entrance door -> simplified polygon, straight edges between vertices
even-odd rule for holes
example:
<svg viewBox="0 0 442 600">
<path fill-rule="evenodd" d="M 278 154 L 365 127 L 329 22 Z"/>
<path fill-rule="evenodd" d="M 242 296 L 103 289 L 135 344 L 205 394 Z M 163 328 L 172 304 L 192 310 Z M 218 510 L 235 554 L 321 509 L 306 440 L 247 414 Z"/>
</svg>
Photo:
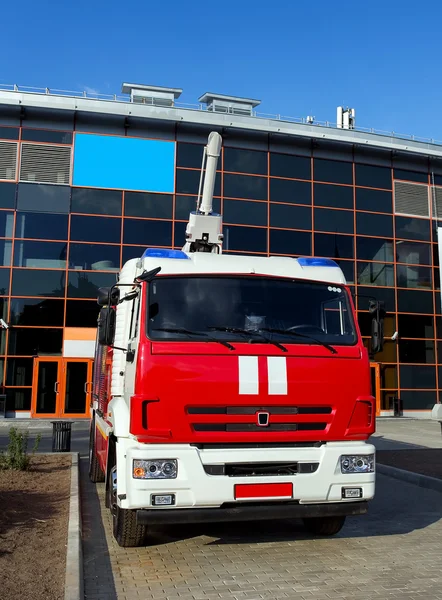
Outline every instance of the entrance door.
<svg viewBox="0 0 442 600">
<path fill-rule="evenodd" d="M 371 394 L 375 397 L 376 401 L 376 416 L 380 415 L 380 366 L 378 363 L 370 363 L 371 383 Z"/>
<path fill-rule="evenodd" d="M 90 401 L 93 360 L 89 359 L 65 359 L 56 357 L 34 358 L 34 371 L 31 410 L 32 417 L 60 418 L 67 417 L 87 417 Z"/>
</svg>

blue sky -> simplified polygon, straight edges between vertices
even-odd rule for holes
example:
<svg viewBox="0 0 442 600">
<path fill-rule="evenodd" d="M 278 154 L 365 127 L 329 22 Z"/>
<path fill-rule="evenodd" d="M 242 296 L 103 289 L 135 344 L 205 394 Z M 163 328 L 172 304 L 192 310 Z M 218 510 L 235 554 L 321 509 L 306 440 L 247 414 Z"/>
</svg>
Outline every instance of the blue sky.
<svg viewBox="0 0 442 600">
<path fill-rule="evenodd" d="M 93 89 L 103 93 L 120 93 L 123 81 L 184 88 L 181 101 L 193 103 L 205 90 L 261 99 L 261 112 L 303 117 L 313 115 L 319 120 L 336 121 L 336 105 L 356 107 L 356 125 L 442 139 L 442 59 L 441 23 L 442 3 L 436 0 L 378 0 L 343 2 L 294 0 L 209 2 L 110 0 L 22 0 L 19 4 L 8 2 L 2 4 L 2 52 L 0 56 L 0 83 L 78 90 Z"/>
</svg>

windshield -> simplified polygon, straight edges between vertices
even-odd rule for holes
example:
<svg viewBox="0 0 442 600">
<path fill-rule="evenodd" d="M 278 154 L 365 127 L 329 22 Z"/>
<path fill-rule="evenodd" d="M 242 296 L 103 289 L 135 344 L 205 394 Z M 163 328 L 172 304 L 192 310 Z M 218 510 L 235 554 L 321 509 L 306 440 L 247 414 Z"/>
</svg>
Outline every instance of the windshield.
<svg viewBox="0 0 442 600">
<path fill-rule="evenodd" d="M 277 340 L 285 344 L 302 344 L 319 343 L 333 345 L 353 345 L 357 339 L 347 291 L 338 285 L 289 279 L 239 276 L 175 276 L 171 277 L 158 277 L 150 283 L 148 295 L 148 336 L 154 340 L 210 341 L 263 342 L 267 340 Z"/>
</svg>

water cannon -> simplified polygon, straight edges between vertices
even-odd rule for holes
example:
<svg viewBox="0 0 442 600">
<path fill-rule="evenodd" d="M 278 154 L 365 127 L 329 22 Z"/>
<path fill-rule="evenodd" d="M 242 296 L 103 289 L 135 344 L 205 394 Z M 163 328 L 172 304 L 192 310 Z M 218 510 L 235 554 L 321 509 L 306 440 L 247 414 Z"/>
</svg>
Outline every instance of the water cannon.
<svg viewBox="0 0 442 600">
<path fill-rule="evenodd" d="M 208 142 L 204 149 L 197 203 L 197 210 L 189 214 L 189 220 L 186 229 L 186 242 L 183 248 L 184 252 L 204 252 L 221 254 L 223 238 L 222 229 L 222 216 L 213 212 L 213 198 L 217 165 L 221 151 L 222 137 L 216 132 L 211 132 L 208 139 Z"/>
</svg>

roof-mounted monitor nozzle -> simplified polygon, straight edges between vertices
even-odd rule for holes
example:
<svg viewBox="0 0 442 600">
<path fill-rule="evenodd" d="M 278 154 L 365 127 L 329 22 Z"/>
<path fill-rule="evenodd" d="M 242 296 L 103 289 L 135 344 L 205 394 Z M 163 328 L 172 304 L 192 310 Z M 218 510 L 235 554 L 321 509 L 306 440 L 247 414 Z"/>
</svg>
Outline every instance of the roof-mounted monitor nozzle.
<svg viewBox="0 0 442 600">
<path fill-rule="evenodd" d="M 211 132 L 208 139 L 208 143 L 204 149 L 200 181 L 197 202 L 197 210 L 189 215 L 189 221 L 186 230 L 186 243 L 183 250 L 189 252 L 206 252 L 221 253 L 223 237 L 222 232 L 222 216 L 212 212 L 213 204 L 213 198 L 217 165 L 221 150 L 222 138 L 217 132 Z"/>
</svg>

